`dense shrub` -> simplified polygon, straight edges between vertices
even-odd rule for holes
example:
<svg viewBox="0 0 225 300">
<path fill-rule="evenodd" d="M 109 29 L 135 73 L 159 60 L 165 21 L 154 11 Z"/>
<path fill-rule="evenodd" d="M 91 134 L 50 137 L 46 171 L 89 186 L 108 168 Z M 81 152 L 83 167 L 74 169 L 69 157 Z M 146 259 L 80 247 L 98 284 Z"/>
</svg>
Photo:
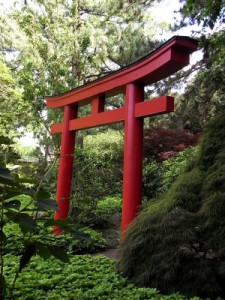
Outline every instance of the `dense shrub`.
<svg viewBox="0 0 225 300">
<path fill-rule="evenodd" d="M 79 223 L 80 221 L 86 225 L 92 226 L 98 223 L 104 223 L 104 217 L 102 220 L 102 213 L 96 214 L 97 209 L 97 204 L 99 200 L 112 195 L 113 196 L 122 192 L 123 169 L 123 134 L 118 131 L 109 129 L 105 132 L 99 133 L 95 135 L 87 135 L 84 139 L 82 147 L 77 146 L 76 148 L 74 164 L 73 197 L 71 214 L 75 221 Z M 168 188 L 172 182 L 179 173 L 179 161 L 181 166 L 183 161 L 186 159 L 191 151 L 184 152 L 174 163 L 177 167 L 176 172 L 174 167 L 170 170 L 169 164 L 164 166 L 160 163 L 170 157 L 176 157 L 179 152 L 196 144 L 200 135 L 192 135 L 184 131 L 180 132 L 162 128 L 152 128 L 145 131 L 144 140 L 144 153 L 143 176 L 143 195 L 145 199 L 155 197 L 160 189 L 163 193 L 162 182 L 166 173 L 168 176 L 163 185 Z"/>
<path fill-rule="evenodd" d="M 173 156 L 163 161 L 157 161 L 153 159 L 145 159 L 143 165 L 143 193 L 144 201 L 154 198 L 168 191 L 168 190 L 179 175 L 184 172 L 187 166 L 192 160 L 197 151 L 197 147 L 191 147 L 177 153 L 176 152 L 176 156 Z"/>
<path fill-rule="evenodd" d="M 143 162 L 142 178 L 143 184 L 143 197 L 144 201 L 149 200 L 147 199 L 155 198 L 157 194 L 160 187 L 161 189 L 163 172 L 162 163 L 157 161 L 153 159 L 144 159 Z"/>
<path fill-rule="evenodd" d="M 169 157 L 176 156 L 178 152 L 179 152 L 187 148 L 195 146 L 200 138 L 200 134 L 193 135 L 185 131 L 177 131 L 160 127 L 150 128 L 145 131 L 144 138 L 144 157 L 154 159 L 158 161 L 162 161 L 169 158 Z"/>
<path fill-rule="evenodd" d="M 123 135 L 119 131 L 108 130 L 107 132 L 99 133 L 94 136 L 86 136 L 84 139 L 83 148 L 79 147 L 76 148 L 74 164 L 74 172 L 72 194 L 72 204 L 71 215 L 75 222 L 81 223 L 92 226 L 101 220 L 102 213 L 98 221 L 96 211 L 100 209 L 97 205 L 100 200 L 110 196 L 114 196 L 117 194 L 121 194 L 122 190 L 122 178 L 123 174 L 122 170 L 123 166 Z"/>
<path fill-rule="evenodd" d="M 167 192 L 171 186 L 178 176 L 179 175 L 184 172 L 187 167 L 191 162 L 194 158 L 198 149 L 198 147 L 192 147 L 184 150 L 180 152 L 175 156 L 173 156 L 164 161 L 160 164 L 161 176 L 160 186 L 157 192 L 158 195 Z"/>
<path fill-rule="evenodd" d="M 122 183 L 123 151 L 123 136 L 121 132 L 113 130 L 108 130 L 105 132 L 99 133 L 93 136 L 89 135 L 84 138 L 83 147 L 77 147 L 75 152 L 74 167 L 73 193 L 75 201 L 82 202 L 84 199 L 89 200 L 98 200 L 106 196 L 121 193 L 122 187 Z"/>
<path fill-rule="evenodd" d="M 200 148 L 195 160 L 189 166 L 186 171 L 178 177 L 167 193 L 149 204 L 139 215 L 128 229 L 120 251 L 119 270 L 125 275 L 141 286 L 149 286 L 158 288 L 161 292 L 168 293 L 179 291 L 187 295 L 199 295 L 205 297 L 225 296 L 224 284 L 225 280 L 225 170 L 225 113 L 221 113 L 208 127 L 200 145 Z"/>
<path fill-rule="evenodd" d="M 77 223 L 83 226 L 87 226 L 95 228 L 101 228 L 111 226 L 113 222 L 113 218 L 115 215 L 119 215 L 121 214 L 122 204 L 122 199 L 121 195 L 117 195 L 113 196 L 109 196 L 97 201 L 96 202 L 95 206 L 87 201 L 86 203 L 82 202 L 82 207 L 79 207 L 79 202 L 75 207 L 74 203 L 73 209 L 74 215 L 72 215 L 73 219 L 75 219 Z"/>
</svg>

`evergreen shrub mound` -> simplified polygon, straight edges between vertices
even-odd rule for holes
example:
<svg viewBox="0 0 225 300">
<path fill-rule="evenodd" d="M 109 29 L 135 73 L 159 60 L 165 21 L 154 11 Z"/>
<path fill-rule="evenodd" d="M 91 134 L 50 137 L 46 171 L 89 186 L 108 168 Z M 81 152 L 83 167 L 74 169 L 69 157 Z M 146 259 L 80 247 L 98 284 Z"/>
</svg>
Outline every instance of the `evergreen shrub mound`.
<svg viewBox="0 0 225 300">
<path fill-rule="evenodd" d="M 201 297 L 225 297 L 225 177 L 225 112 L 208 124 L 204 137 L 201 141 L 197 155 L 184 172 L 177 179 L 166 194 L 150 202 L 129 227 L 126 233 L 124 241 L 120 248 L 119 255 L 118 269 L 124 275 L 140 286 L 147 286 L 156 288 L 165 293 L 181 292 L 187 296 L 197 295 Z"/>
</svg>

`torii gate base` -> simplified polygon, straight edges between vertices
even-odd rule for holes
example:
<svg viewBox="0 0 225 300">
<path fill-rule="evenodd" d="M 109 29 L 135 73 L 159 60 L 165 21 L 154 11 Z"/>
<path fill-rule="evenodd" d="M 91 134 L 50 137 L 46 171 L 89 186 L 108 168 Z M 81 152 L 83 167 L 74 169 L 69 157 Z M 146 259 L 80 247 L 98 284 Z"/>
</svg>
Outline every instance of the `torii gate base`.
<svg viewBox="0 0 225 300">
<path fill-rule="evenodd" d="M 59 212 L 55 212 L 54 219 L 66 219 L 69 211 L 71 184 L 76 131 L 88 128 L 124 121 L 125 125 L 124 158 L 123 191 L 122 224 L 121 229 L 123 233 L 138 213 L 141 204 L 142 194 L 142 156 L 143 134 L 143 118 L 149 116 L 172 112 L 174 109 L 174 97 L 164 96 L 147 101 L 144 101 L 144 86 L 158 81 L 174 73 L 189 63 L 189 55 L 197 49 L 197 42 L 191 38 L 185 37 L 174 37 L 142 59 L 133 64 L 110 75 L 83 86 L 79 87 L 64 94 L 57 96 L 46 97 L 48 108 L 64 108 L 64 114 L 63 123 L 52 125 L 51 130 L 52 134 L 62 133 L 60 157 L 56 197 L 56 201 L 58 202 Z M 120 93 L 126 93 L 125 106 L 111 111 L 104 111 L 104 106 L 105 98 Z M 89 103 L 92 105 L 92 112 L 90 116 L 77 118 L 78 107 Z M 58 235 L 62 232 L 61 228 L 54 226 L 54 234 Z"/>
</svg>

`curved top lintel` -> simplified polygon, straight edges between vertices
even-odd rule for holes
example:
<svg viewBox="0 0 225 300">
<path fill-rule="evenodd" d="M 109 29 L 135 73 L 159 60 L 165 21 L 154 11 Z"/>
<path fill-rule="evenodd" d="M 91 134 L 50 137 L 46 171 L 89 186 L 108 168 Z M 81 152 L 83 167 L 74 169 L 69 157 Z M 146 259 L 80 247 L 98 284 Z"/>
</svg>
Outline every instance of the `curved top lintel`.
<svg viewBox="0 0 225 300">
<path fill-rule="evenodd" d="M 197 41 L 191 38 L 182 36 L 175 36 L 165 43 L 146 56 L 135 62 L 111 74 L 69 91 L 63 94 L 54 96 L 46 96 L 45 99 L 47 102 L 47 107 L 52 108 L 62 107 L 66 105 L 75 103 L 89 99 L 95 95 L 102 94 L 114 95 L 124 91 L 125 85 L 129 83 L 134 82 L 144 85 L 147 85 L 158 81 L 174 73 L 189 63 L 189 55 L 193 52 L 197 50 L 198 45 Z"/>
</svg>

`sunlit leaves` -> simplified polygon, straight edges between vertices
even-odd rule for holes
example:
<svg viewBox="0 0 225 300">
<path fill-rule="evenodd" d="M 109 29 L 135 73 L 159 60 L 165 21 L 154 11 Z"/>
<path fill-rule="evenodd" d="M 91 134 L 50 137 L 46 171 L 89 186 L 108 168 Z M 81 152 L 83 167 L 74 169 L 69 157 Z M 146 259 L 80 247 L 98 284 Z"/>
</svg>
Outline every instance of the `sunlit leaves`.
<svg viewBox="0 0 225 300">
<path fill-rule="evenodd" d="M 8 19 L 16 24 L 15 30 L 9 30 L 13 34 L 8 38 L 11 40 L 12 48 L 16 50 L 16 54 L 11 62 L 17 80 L 23 91 L 23 104 L 18 107 L 17 113 L 21 115 L 21 122 L 28 116 L 33 116 L 25 123 L 31 125 L 33 130 L 45 144 L 50 142 L 47 136 L 46 127 L 51 121 L 41 117 L 45 106 L 43 99 L 45 95 L 58 94 L 94 79 L 136 59 L 150 51 L 155 44 L 150 41 L 153 37 L 155 41 L 155 23 L 161 26 L 159 20 L 153 20 L 148 9 L 151 5 L 151 1 L 145 0 L 139 2 L 106 0 L 102 1 L 93 0 L 79 1 L 61 1 L 51 0 L 45 1 L 31 0 L 19 10 L 12 9 L 13 13 L 4 18 L 3 23 Z M 48 118 L 57 120 L 59 115 L 52 112 L 48 114 Z M 3 34 L 6 40 L 7 32 Z M 46 122 L 46 126 L 42 125 Z"/>
<path fill-rule="evenodd" d="M 16 85 L 16 81 L 13 76 L 11 71 L 3 60 L 1 55 L 0 57 L 0 84 L 1 88 L 0 101 L 0 117 L 1 121 L 0 128 L 0 135 L 5 136 L 14 136 L 14 137 L 18 134 L 17 130 L 19 126 L 23 122 L 24 118 L 23 119 L 19 118 L 19 114 L 21 113 L 20 108 L 26 106 L 21 100 L 21 92 Z M 7 137 L 1 139 L 1 144 L 8 144 Z"/>
</svg>

